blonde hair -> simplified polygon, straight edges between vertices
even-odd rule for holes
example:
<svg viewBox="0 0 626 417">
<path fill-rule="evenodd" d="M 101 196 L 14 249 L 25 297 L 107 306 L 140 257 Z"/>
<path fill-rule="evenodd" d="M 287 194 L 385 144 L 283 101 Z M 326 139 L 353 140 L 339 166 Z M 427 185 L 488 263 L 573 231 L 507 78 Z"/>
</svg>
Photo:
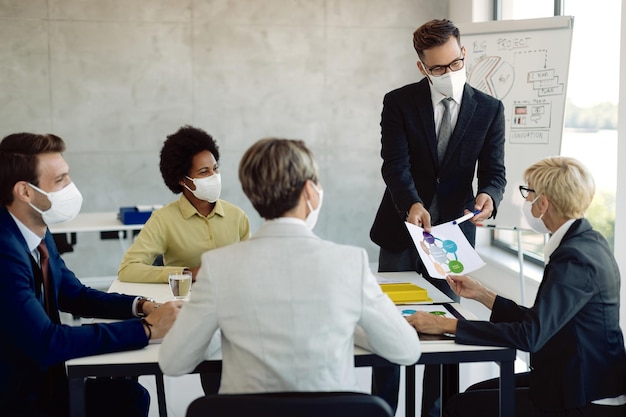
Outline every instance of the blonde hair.
<svg viewBox="0 0 626 417">
<path fill-rule="evenodd" d="M 535 190 L 536 195 L 545 195 L 561 217 L 569 219 L 582 218 L 592 201 L 595 191 L 595 183 L 591 173 L 579 160 L 569 157 L 556 156 L 543 159 L 527 168 L 524 173 L 525 180 L 530 187 Z"/>
<path fill-rule="evenodd" d="M 318 180 L 318 168 L 312 153 L 301 140 L 266 138 L 258 141 L 249 148 L 243 155 L 239 165 L 239 178 L 244 192 L 261 217 L 268 219 L 272 219 L 280 217 L 288 211 L 296 207 L 306 181 L 310 180 L 317 184 Z"/>
</svg>

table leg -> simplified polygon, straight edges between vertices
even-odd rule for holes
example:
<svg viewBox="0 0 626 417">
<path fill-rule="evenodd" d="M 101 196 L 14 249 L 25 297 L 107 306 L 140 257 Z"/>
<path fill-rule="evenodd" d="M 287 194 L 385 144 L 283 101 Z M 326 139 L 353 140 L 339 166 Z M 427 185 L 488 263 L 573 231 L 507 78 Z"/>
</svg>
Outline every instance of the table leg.
<svg viewBox="0 0 626 417">
<path fill-rule="evenodd" d="M 163 374 L 159 373 L 155 374 L 156 386 L 158 403 L 159 413 L 159 417 L 167 417 L 167 410 L 165 396 L 164 383 L 164 379 Z"/>
<path fill-rule="evenodd" d="M 416 376 L 416 372 L 415 365 L 405 366 L 405 417 L 415 417 L 415 404 L 416 382 L 415 378 Z"/>
<path fill-rule="evenodd" d="M 86 413 L 85 394 L 85 378 L 80 377 L 78 378 L 73 378 L 69 379 L 69 397 L 70 417 L 84 417 Z"/>
<path fill-rule="evenodd" d="M 443 411 L 447 404 L 449 398 L 459 392 L 459 364 L 442 364 L 441 367 L 442 378 L 441 397 L 441 410 Z"/>
<path fill-rule="evenodd" d="M 499 398 L 500 406 L 500 417 L 513 417 L 515 408 L 515 394 L 514 371 L 514 360 L 506 361 L 499 362 L 500 370 L 500 400 Z"/>
</svg>

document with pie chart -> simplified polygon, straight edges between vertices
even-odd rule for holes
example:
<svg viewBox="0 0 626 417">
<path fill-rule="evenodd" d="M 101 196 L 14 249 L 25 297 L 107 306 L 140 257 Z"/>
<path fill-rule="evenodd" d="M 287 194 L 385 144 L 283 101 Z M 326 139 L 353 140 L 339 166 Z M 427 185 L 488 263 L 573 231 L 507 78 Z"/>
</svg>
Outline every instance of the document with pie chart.
<svg viewBox="0 0 626 417">
<path fill-rule="evenodd" d="M 458 225 L 451 222 L 432 227 L 430 233 L 418 226 L 405 222 L 419 255 L 430 276 L 434 278 L 443 278 L 447 275 L 464 275 L 473 272 L 486 264 L 470 244 Z"/>
</svg>

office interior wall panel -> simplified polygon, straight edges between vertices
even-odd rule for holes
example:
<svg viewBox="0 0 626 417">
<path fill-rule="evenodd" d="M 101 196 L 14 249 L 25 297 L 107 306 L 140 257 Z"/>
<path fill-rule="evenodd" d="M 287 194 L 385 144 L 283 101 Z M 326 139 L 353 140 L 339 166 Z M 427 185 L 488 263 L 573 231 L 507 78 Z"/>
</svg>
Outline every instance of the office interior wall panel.
<svg viewBox="0 0 626 417">
<path fill-rule="evenodd" d="M 317 26 L 302 28 L 298 26 L 237 25 L 223 26 L 211 23 L 202 23 L 194 27 L 194 107 L 196 123 L 215 133 L 220 146 L 232 150 L 243 150 L 262 137 L 273 136 L 305 139 L 313 143 L 320 140 L 319 130 L 324 124 L 327 110 L 321 101 L 324 90 L 324 29 Z"/>
<path fill-rule="evenodd" d="M 159 155 L 157 151 L 143 152 L 126 152 L 102 151 L 95 154 L 80 152 L 66 151 L 65 157 L 70 167 L 70 175 L 84 197 L 82 212 L 117 211 L 121 207 L 140 205 L 166 204 L 177 198 L 163 183 L 159 169 Z"/>
<path fill-rule="evenodd" d="M 305 32 L 309 26 L 324 25 L 324 12 L 327 0 L 265 0 L 261 1 L 247 0 L 193 0 L 193 17 L 196 22 L 211 22 L 218 25 L 231 26 L 245 25 L 250 26 L 293 26 L 298 27 Z"/>
<path fill-rule="evenodd" d="M 0 135 L 4 136 L 10 133 L 23 130 L 25 126 L 42 131 L 47 131 L 51 130 L 48 54 L 48 22 L 40 20 L 22 19 L 8 19 L 0 18 L 0 87 L 2 102 L 0 109 Z M 6 9 L 0 8 L 3 14 L 9 14 Z"/>
<path fill-rule="evenodd" d="M 109 0 L 105 1 L 95 0 L 48 0 L 43 2 L 49 5 L 49 14 L 51 19 L 79 21 L 135 21 L 178 22 L 188 22 L 190 18 L 192 0 Z M 32 0 L 19 0 L 26 3 Z"/>
<path fill-rule="evenodd" d="M 342 147 L 326 155 L 327 170 L 323 184 L 324 188 L 324 204 L 319 218 L 325 237 L 339 243 L 348 244 L 354 244 L 366 248 L 371 262 L 378 262 L 378 247 L 369 238 L 369 231 L 384 190 L 384 183 L 380 175 L 380 159 L 377 154 L 367 149 L 356 147 Z M 371 175 L 372 170 L 379 175 Z"/>
<path fill-rule="evenodd" d="M 191 71 L 189 25 L 176 23 L 81 21 L 53 21 L 51 25 L 51 90 L 55 131 L 68 140 L 70 149 L 77 151 L 92 151 L 147 152 L 159 149 L 167 132 L 171 132 L 191 116 Z"/>
<path fill-rule="evenodd" d="M 261 221 L 243 194 L 237 176 L 238 159 L 250 144 L 266 135 L 305 139 L 317 156 L 326 193 L 317 233 L 322 237 L 365 247 L 373 261 L 377 259 L 377 248 L 369 241 L 368 232 L 384 187 L 380 175 L 380 115 L 383 95 L 389 90 L 419 79 L 411 40 L 414 29 L 428 19 L 446 17 L 448 2 L 425 0 L 181 0 L 87 1 L 82 0 L 16 1 L 0 0 L 0 85 L 8 104 L 0 108 L 0 128 L 3 136 L 16 131 L 54 132 L 67 140 L 71 174 L 85 196 L 84 211 L 117 211 L 120 205 L 159 203 L 176 199 L 163 184 L 158 168 L 158 155 L 164 138 L 185 123 L 199 126 L 215 136 L 222 152 L 224 198 L 246 209 L 255 231 Z M 70 263 L 84 276 L 114 275 L 121 257 L 119 244 L 80 236 Z"/>
<path fill-rule="evenodd" d="M 411 38 L 412 28 L 407 26 L 403 28 L 332 27 L 327 29 L 325 92 L 325 99 L 331 109 L 325 122 L 327 126 L 328 135 L 326 143 L 329 149 L 346 146 L 366 149 L 378 155 L 380 151 L 380 116 L 382 108 L 383 97 L 386 92 L 421 78 L 415 64 L 417 55 L 413 49 Z M 381 159 L 378 164 L 380 169 Z"/>
<path fill-rule="evenodd" d="M 48 0 L 0 0 L 0 19 L 8 18 L 27 19 L 46 19 L 48 15 L 48 10 L 47 8 Z"/>
<path fill-rule="evenodd" d="M 430 19 L 447 17 L 448 1 L 416 0 L 389 0 L 385 1 L 373 0 L 326 0 L 327 24 L 331 26 L 350 26 L 367 28 L 382 27 L 410 27 L 409 38 L 412 32 L 422 23 Z"/>
</svg>

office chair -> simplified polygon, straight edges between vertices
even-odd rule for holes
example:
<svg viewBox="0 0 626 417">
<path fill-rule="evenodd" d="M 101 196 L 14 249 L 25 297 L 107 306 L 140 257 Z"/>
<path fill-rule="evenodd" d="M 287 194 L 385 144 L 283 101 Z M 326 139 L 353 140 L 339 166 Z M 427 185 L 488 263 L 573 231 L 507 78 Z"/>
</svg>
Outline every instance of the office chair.
<svg viewBox="0 0 626 417">
<path fill-rule="evenodd" d="M 393 417 L 393 413 L 388 404 L 379 397 L 367 394 L 350 392 L 282 392 L 278 393 L 238 394 L 211 395 L 199 398 L 193 401 L 187 409 L 186 417 L 224 417 L 229 416 L 266 417 Z"/>
</svg>

